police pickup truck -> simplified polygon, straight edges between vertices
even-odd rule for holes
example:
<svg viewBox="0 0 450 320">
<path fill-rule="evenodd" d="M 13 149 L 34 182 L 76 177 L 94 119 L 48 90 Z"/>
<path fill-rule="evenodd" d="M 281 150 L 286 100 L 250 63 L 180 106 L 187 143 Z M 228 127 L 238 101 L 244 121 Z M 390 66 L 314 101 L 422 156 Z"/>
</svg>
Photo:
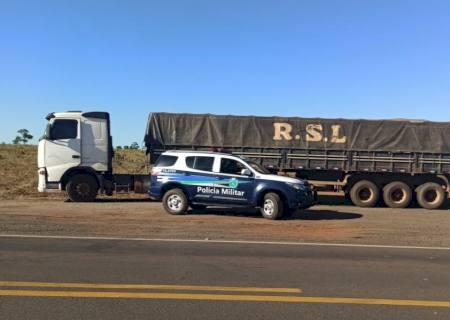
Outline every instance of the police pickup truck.
<svg viewBox="0 0 450 320">
<path fill-rule="evenodd" d="M 291 215 L 298 209 L 306 209 L 315 203 L 317 195 L 306 181 L 272 174 L 268 170 L 256 163 L 241 157 L 225 153 L 200 151 L 167 151 L 160 155 L 151 172 L 151 183 L 149 193 L 151 198 L 161 200 L 166 211 L 171 214 L 177 215 L 184 214 L 190 205 L 193 210 L 204 209 L 208 206 L 249 207 L 259 207 L 264 218 L 277 219 Z"/>
</svg>

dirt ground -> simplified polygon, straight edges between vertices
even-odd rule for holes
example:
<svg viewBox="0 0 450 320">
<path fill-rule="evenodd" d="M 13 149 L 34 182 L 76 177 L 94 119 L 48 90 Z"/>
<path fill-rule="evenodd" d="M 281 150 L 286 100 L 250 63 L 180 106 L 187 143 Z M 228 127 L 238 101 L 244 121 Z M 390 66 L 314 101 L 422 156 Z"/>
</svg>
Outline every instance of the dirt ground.
<svg viewBox="0 0 450 320">
<path fill-rule="evenodd" d="M 327 205 L 318 205 L 309 210 L 299 212 L 292 218 L 287 220 L 273 221 L 263 219 L 257 210 L 228 210 L 216 208 L 203 212 L 191 212 L 183 216 L 173 216 L 165 213 L 160 203 L 151 202 L 146 199 L 101 199 L 94 203 L 72 203 L 57 199 L 32 199 L 28 200 L 0 200 L 0 234 L 9 234 L 93 236 L 200 239 L 220 240 L 298 241 L 393 245 L 434 246 L 450 246 L 450 210 L 429 211 L 421 209 L 359 208 L 334 202 Z"/>
</svg>

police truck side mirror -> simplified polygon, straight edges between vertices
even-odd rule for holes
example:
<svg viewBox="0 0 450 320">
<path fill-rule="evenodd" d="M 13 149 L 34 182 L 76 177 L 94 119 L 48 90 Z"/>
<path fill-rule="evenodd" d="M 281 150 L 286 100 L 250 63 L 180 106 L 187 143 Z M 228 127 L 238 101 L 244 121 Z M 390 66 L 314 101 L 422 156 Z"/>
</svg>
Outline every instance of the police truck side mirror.
<svg viewBox="0 0 450 320">
<path fill-rule="evenodd" d="M 251 176 L 252 174 L 250 170 L 245 168 L 246 169 L 242 169 L 241 171 L 241 175 L 247 176 Z"/>
</svg>

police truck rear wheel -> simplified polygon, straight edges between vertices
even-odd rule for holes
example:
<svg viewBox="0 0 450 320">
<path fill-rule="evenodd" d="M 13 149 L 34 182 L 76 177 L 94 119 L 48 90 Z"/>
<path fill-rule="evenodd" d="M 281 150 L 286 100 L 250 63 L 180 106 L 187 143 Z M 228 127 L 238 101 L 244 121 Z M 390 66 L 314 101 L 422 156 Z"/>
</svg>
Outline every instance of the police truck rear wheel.
<svg viewBox="0 0 450 320">
<path fill-rule="evenodd" d="M 377 203 L 379 199 L 379 188 L 372 182 L 368 180 L 363 180 L 358 182 L 351 188 L 350 193 L 350 197 L 354 205 L 361 207 L 374 207 Z"/>
<path fill-rule="evenodd" d="M 164 209 L 169 213 L 175 215 L 181 215 L 186 213 L 188 206 L 188 204 L 187 199 L 184 193 L 181 189 L 171 189 L 164 194 L 162 201 Z"/>
<path fill-rule="evenodd" d="M 412 191 L 410 187 L 405 183 L 398 181 L 394 181 L 385 186 L 383 190 L 383 199 L 386 205 L 392 208 L 404 208 L 408 207 L 411 201 L 412 197 Z"/>
<path fill-rule="evenodd" d="M 97 195 L 98 189 L 98 185 L 96 180 L 93 176 L 86 174 L 79 174 L 72 177 L 66 186 L 66 190 L 70 200 L 74 202 L 90 202 L 94 201 Z"/>
<path fill-rule="evenodd" d="M 433 182 L 429 182 L 422 185 L 417 189 L 417 201 L 422 208 L 433 210 L 431 209 L 437 209 L 441 207 L 446 199 L 446 194 L 442 187 L 438 184 Z"/>
<path fill-rule="evenodd" d="M 283 214 L 283 203 L 280 198 L 276 193 L 267 193 L 264 197 L 261 209 L 260 208 L 261 213 L 264 218 L 269 219 L 275 220 L 281 218 Z"/>
</svg>

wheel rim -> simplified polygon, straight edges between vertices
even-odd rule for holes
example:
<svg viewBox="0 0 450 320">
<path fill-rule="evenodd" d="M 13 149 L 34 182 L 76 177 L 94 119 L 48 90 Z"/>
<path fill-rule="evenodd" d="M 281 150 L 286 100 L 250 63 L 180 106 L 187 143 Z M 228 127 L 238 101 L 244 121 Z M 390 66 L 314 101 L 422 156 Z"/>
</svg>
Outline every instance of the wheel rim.
<svg viewBox="0 0 450 320">
<path fill-rule="evenodd" d="M 429 203 L 433 204 L 437 202 L 439 199 L 438 192 L 434 189 L 429 189 L 431 190 L 427 190 L 424 195 L 424 199 Z"/>
<path fill-rule="evenodd" d="M 182 207 L 183 202 L 182 198 L 178 195 L 174 194 L 174 195 L 169 196 L 167 202 L 168 207 L 173 211 L 179 211 Z"/>
<path fill-rule="evenodd" d="M 274 203 L 272 200 L 268 199 L 267 198 L 264 202 L 264 204 L 263 209 L 265 214 L 269 216 L 272 216 L 274 212 L 275 208 Z"/>
<path fill-rule="evenodd" d="M 391 194 L 391 198 L 393 202 L 397 203 L 401 203 L 405 200 L 406 196 L 406 194 L 403 189 L 399 188 L 394 190 L 393 190 Z"/>
<path fill-rule="evenodd" d="M 81 183 L 76 186 L 76 191 L 79 195 L 84 196 L 88 195 L 90 191 L 90 189 L 89 184 L 85 183 Z"/>
<path fill-rule="evenodd" d="M 363 187 L 365 188 L 361 188 L 358 193 L 359 199 L 364 202 L 367 202 L 371 200 L 373 196 L 373 194 L 371 190 L 367 187 Z"/>
</svg>

